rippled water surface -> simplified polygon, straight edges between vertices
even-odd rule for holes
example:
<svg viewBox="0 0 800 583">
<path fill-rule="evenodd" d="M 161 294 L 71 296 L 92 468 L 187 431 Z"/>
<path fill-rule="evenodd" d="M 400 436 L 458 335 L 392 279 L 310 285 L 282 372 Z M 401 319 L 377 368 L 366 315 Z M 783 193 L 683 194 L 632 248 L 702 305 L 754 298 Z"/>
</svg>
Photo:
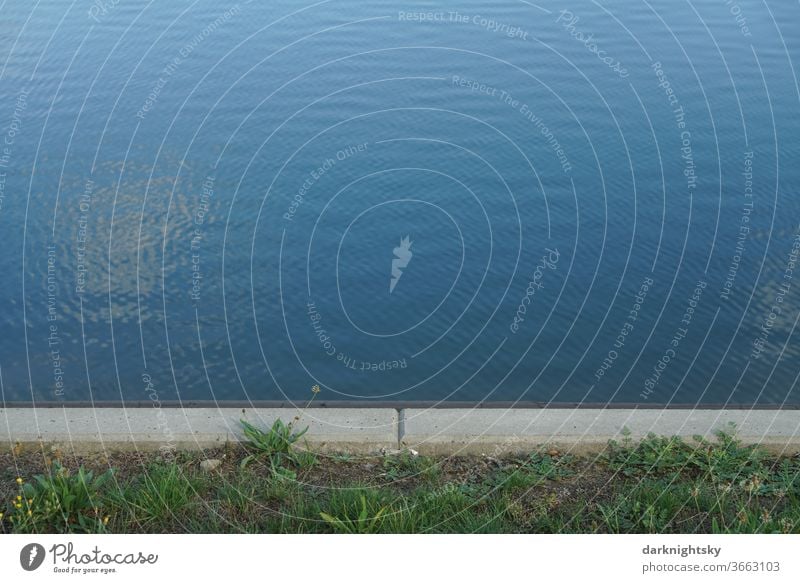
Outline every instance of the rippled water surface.
<svg viewBox="0 0 800 583">
<path fill-rule="evenodd" d="M 5 401 L 307 399 L 314 383 L 323 388 L 317 399 L 751 404 L 798 404 L 800 263 L 800 84 L 800 4 L 774 0 L 499 2 L 240 2 L 11 2 L 0 6 L 0 275 L 0 378 Z"/>
</svg>

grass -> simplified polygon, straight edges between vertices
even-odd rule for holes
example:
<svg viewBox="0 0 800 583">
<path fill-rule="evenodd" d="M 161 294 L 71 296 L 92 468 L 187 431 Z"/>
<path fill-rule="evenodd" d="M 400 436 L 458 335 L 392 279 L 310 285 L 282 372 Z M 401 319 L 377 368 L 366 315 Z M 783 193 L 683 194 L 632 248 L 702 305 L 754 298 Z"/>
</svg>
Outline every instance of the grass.
<svg viewBox="0 0 800 583">
<path fill-rule="evenodd" d="M 118 522 L 135 524 L 145 529 L 151 524 L 156 525 L 179 521 L 190 514 L 197 506 L 197 497 L 205 488 L 206 484 L 199 475 L 187 472 L 181 466 L 153 463 L 148 466 L 142 474 L 123 485 L 109 498 L 109 511 L 112 507 Z"/>
<path fill-rule="evenodd" d="M 0 504 L 0 532 L 120 532 L 433 533 L 510 532 L 579 533 L 800 533 L 800 458 L 775 457 L 756 447 L 744 447 L 728 432 L 711 441 L 651 436 L 637 444 L 628 439 L 610 443 L 602 455 L 590 458 L 540 452 L 497 459 L 484 456 L 433 458 L 407 451 L 388 456 L 314 455 L 298 447 L 302 433 L 285 424 L 263 431 L 244 426 L 251 441 L 245 448 L 228 448 L 202 454 L 182 453 L 168 460 L 153 455 L 118 455 L 109 459 L 44 459 L 41 454 L 0 458 Z M 207 456 L 222 460 L 214 471 L 203 471 L 199 465 Z M 30 468 L 32 477 L 16 476 L 22 466 Z"/>
<path fill-rule="evenodd" d="M 335 490 L 328 501 L 329 512 L 320 512 L 321 518 L 337 532 L 353 534 L 372 534 L 381 532 L 384 520 L 384 516 L 390 508 L 389 503 L 381 492 L 366 488 L 355 489 Z"/>
</svg>

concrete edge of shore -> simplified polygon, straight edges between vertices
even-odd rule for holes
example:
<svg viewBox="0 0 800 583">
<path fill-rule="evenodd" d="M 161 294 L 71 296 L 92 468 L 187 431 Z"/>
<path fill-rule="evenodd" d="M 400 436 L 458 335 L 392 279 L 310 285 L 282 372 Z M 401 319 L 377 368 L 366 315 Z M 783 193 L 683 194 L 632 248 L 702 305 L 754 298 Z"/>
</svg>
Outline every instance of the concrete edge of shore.
<svg viewBox="0 0 800 583">
<path fill-rule="evenodd" d="M 500 455 L 547 447 L 577 454 L 595 453 L 603 449 L 609 440 L 627 437 L 637 440 L 649 434 L 690 438 L 698 435 L 713 440 L 718 431 L 734 432 L 743 443 L 760 445 L 772 452 L 782 454 L 800 453 L 800 410 L 692 409 L 645 410 L 641 409 L 530 409 L 334 408 L 301 410 L 288 408 L 62 408 L 15 408 L 0 409 L 0 447 L 17 451 L 44 448 L 76 453 L 97 453 L 126 450 L 153 451 L 168 449 L 204 449 L 242 442 L 241 418 L 263 428 L 269 427 L 277 417 L 286 422 L 296 421 L 298 427 L 309 427 L 304 439 L 310 449 L 325 452 L 335 451 L 365 454 L 408 448 L 427 454 L 477 454 Z"/>
</svg>

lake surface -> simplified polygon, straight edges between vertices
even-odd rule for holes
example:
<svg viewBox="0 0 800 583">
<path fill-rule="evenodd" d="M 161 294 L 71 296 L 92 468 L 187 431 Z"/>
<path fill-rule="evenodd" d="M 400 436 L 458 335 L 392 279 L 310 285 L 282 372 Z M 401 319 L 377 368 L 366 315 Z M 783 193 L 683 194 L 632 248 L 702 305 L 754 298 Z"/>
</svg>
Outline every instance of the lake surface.
<svg viewBox="0 0 800 583">
<path fill-rule="evenodd" d="M 399 401 L 513 401 L 659 404 L 799 404 L 800 192 L 800 4 L 786 0 L 499 2 L 240 2 L 11 2 L 0 4 L 0 275 L 0 381 L 5 401 L 307 399 L 318 383 L 320 400 Z"/>
</svg>

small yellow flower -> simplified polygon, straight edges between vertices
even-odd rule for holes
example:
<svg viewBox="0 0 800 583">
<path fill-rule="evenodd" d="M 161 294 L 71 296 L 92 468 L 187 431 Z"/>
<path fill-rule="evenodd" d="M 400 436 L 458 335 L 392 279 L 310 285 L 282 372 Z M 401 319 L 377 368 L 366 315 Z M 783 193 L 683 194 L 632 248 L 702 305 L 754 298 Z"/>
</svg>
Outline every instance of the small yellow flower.
<svg viewBox="0 0 800 583">
<path fill-rule="evenodd" d="M 319 385 L 313 385 L 311 389 L 312 393 L 317 394 L 321 391 L 321 389 Z"/>
<path fill-rule="evenodd" d="M 16 503 L 14 506 L 18 509 L 21 509 L 22 508 L 22 504 L 20 503 Z"/>
<path fill-rule="evenodd" d="M 4 513 L 0 513 L 0 520 L 2 520 L 4 516 Z"/>
<path fill-rule="evenodd" d="M 105 516 L 103 519 L 103 525 L 107 525 L 109 521 L 109 516 Z"/>
<path fill-rule="evenodd" d="M 20 477 L 17 477 L 16 479 L 16 483 L 19 485 L 23 484 L 24 480 Z"/>
<path fill-rule="evenodd" d="M 31 498 L 26 500 L 28 501 L 27 502 L 29 505 L 33 503 L 33 499 Z"/>
<path fill-rule="evenodd" d="M 21 501 L 22 500 L 22 496 L 18 495 L 17 494 L 16 499 L 17 501 Z"/>
<path fill-rule="evenodd" d="M 29 517 L 32 516 L 32 512 L 33 511 L 29 510 L 28 509 L 27 514 Z"/>
</svg>

